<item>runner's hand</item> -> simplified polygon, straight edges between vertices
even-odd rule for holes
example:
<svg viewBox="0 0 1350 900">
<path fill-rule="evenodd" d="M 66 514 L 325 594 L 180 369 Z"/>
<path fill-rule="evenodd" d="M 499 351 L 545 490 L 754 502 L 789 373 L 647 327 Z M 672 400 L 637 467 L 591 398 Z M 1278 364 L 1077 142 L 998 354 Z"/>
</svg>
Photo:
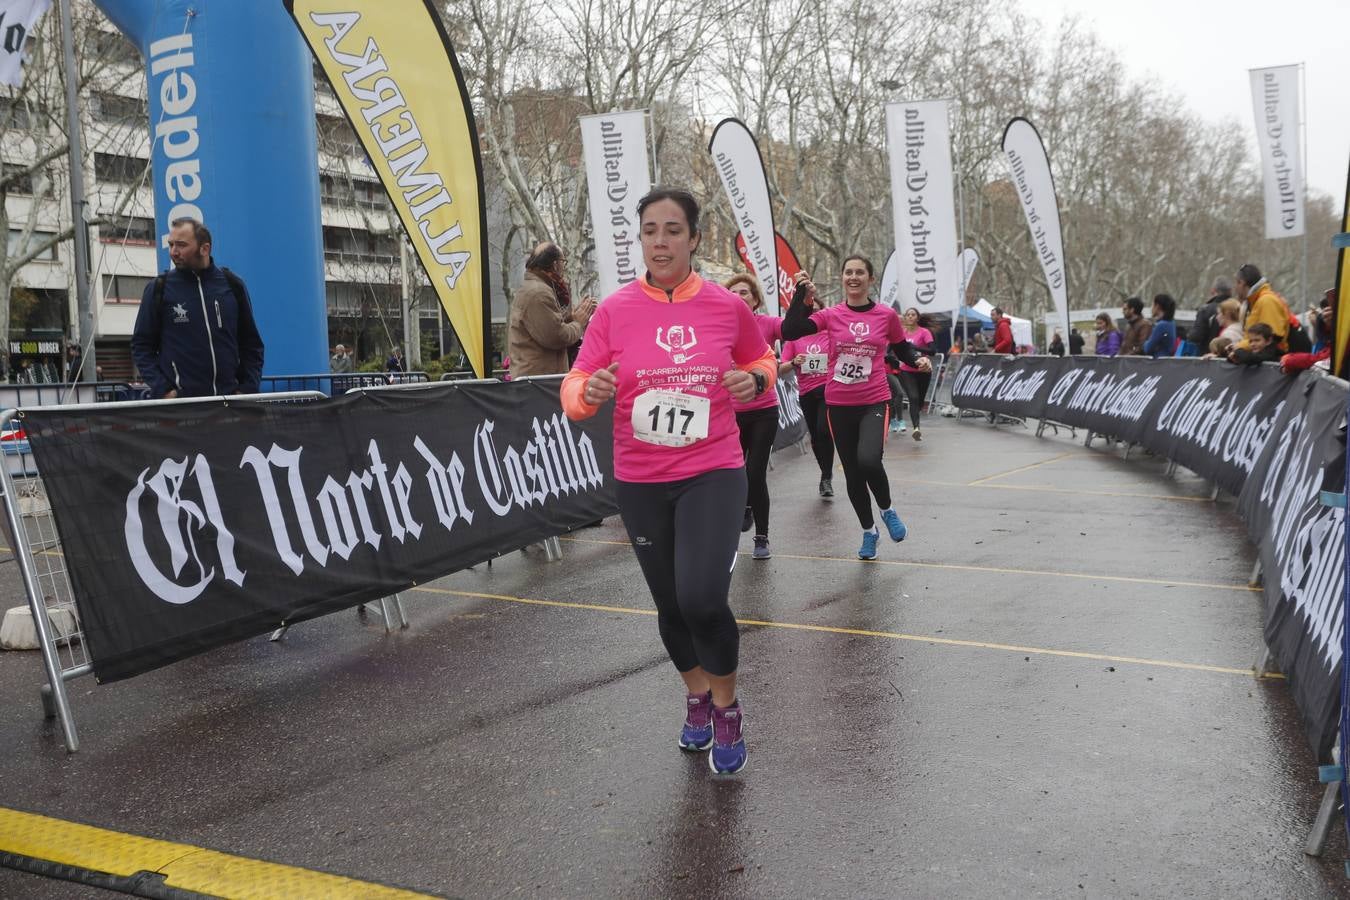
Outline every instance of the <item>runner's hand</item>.
<svg viewBox="0 0 1350 900">
<path fill-rule="evenodd" d="M 808 307 L 812 307 L 817 305 L 817 291 L 808 274 L 804 271 L 800 271 L 793 277 L 797 285 L 806 285 L 807 291 L 805 302 Z"/>
<path fill-rule="evenodd" d="M 793 357 L 792 362 L 794 366 L 801 367 L 806 362 L 806 354 L 800 353 Z"/>
<path fill-rule="evenodd" d="M 619 367 L 619 363 L 614 363 L 605 369 L 598 370 L 588 378 L 584 391 L 584 399 L 586 403 L 595 406 L 601 405 L 614 397 L 617 389 L 617 379 L 616 374 Z"/>
<path fill-rule="evenodd" d="M 915 367 L 919 370 L 925 372 L 932 372 L 932 364 L 930 359 L 926 357 L 922 357 L 916 362 Z"/>
<path fill-rule="evenodd" d="M 723 386 L 737 402 L 745 403 L 755 398 L 756 392 L 756 384 L 753 376 L 748 372 L 737 369 L 725 373 L 722 380 Z"/>
</svg>

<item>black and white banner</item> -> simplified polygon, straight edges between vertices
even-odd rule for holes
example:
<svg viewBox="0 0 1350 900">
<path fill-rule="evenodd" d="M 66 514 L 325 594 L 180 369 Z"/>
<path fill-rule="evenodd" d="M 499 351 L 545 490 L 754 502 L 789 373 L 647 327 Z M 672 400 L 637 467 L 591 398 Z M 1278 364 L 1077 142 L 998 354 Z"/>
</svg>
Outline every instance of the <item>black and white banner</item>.
<svg viewBox="0 0 1350 900">
<path fill-rule="evenodd" d="M 0 84 L 13 88 L 19 87 L 22 83 L 24 61 L 30 50 L 28 39 L 32 35 L 39 19 L 51 7 L 51 0 L 0 0 L 0 47 Z"/>
<path fill-rule="evenodd" d="M 747 259 L 763 292 L 766 310 L 780 310 L 779 269 L 775 226 L 766 173 L 756 140 L 746 125 L 738 119 L 728 117 L 717 125 L 710 140 L 709 151 L 726 193 L 733 219 L 744 242 Z"/>
<path fill-rule="evenodd" d="M 579 117 L 594 242 L 599 296 L 603 299 L 638 277 L 643 268 L 637 203 L 651 188 L 645 109 Z"/>
<path fill-rule="evenodd" d="M 308 404 L 241 402 L 68 412 L 59 407 L 29 410 L 23 420 L 50 498 L 96 676 L 103 682 L 124 678 L 270 629 L 380 598 L 614 513 L 611 417 L 605 413 L 581 424 L 568 422 L 560 412 L 558 379 L 491 384 L 438 385 L 412 390 L 359 394 Z"/>
<path fill-rule="evenodd" d="M 916 308 L 922 313 L 952 313 L 962 304 L 948 105 L 945 100 L 888 103 L 885 111 L 895 237 L 897 299 L 901 309 Z"/>
<path fill-rule="evenodd" d="M 1002 140 L 1002 150 L 1028 225 L 1036 252 L 1055 306 L 1057 324 L 1062 326 L 1066 335 L 1072 330 L 1068 312 L 1068 275 L 1063 245 L 1061 222 L 1056 191 L 1047 151 L 1036 127 L 1025 118 L 1017 117 L 1008 122 Z"/>
<path fill-rule="evenodd" d="M 1051 420 L 1135 443 L 1175 461 L 1238 496 L 1238 507 L 1263 563 L 1266 613 L 1265 639 L 1288 678 L 1303 718 L 1307 739 L 1319 758 L 1328 759 L 1338 720 L 1345 585 L 1345 509 L 1322 506 L 1318 499 L 1326 467 L 1343 464 L 1338 436 L 1350 395 L 1346 383 L 1311 371 L 1292 378 L 1273 366 L 1251 367 L 1187 359 L 1010 357 L 962 357 L 952 383 L 952 403 L 957 407 Z"/>
<path fill-rule="evenodd" d="M 1249 70 L 1257 136 L 1262 162 L 1265 209 L 1265 237 L 1273 239 L 1304 235 L 1304 194 L 1299 124 L 1299 64 Z"/>
<path fill-rule="evenodd" d="M 775 387 L 778 397 L 779 427 L 774 440 L 772 450 L 777 451 L 792 446 L 806 436 L 806 426 L 801 407 L 795 372 L 790 371 L 778 378 Z"/>
</svg>

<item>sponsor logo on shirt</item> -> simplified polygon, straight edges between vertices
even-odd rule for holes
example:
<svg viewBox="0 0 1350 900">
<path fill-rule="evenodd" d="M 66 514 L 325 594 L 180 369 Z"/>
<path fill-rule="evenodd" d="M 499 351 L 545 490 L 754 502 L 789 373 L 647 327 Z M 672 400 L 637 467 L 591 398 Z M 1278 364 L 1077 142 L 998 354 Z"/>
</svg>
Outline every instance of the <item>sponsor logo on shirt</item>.
<svg viewBox="0 0 1350 900">
<path fill-rule="evenodd" d="M 174 315 L 173 323 L 177 324 L 185 324 L 189 321 L 185 307 L 181 304 L 175 304 L 172 308 Z"/>
<path fill-rule="evenodd" d="M 870 328 L 869 323 L 858 321 L 849 324 L 849 330 L 854 336 L 855 342 L 861 342 L 865 340 L 870 333 Z"/>
</svg>

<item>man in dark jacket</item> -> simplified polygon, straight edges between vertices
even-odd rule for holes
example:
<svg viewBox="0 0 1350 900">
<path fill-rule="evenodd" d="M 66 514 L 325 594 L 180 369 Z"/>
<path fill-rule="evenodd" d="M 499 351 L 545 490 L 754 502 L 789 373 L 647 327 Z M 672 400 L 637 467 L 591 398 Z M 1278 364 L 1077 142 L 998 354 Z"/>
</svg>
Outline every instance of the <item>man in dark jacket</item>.
<svg viewBox="0 0 1350 900">
<path fill-rule="evenodd" d="M 144 291 L 132 338 L 132 353 L 138 369 L 154 398 L 196 397 L 258 392 L 263 365 L 264 347 L 253 317 L 248 291 L 240 277 L 217 267 L 211 255 L 211 235 L 205 226 L 193 219 L 184 218 L 173 221 L 169 236 L 170 257 L 175 267 L 150 283 Z"/>
<path fill-rule="evenodd" d="M 1129 297 L 1122 306 L 1122 312 L 1126 321 L 1126 325 L 1119 355 L 1122 356 L 1142 354 L 1152 331 L 1152 323 L 1146 318 L 1142 316 L 1142 300 L 1137 297 Z"/>
<path fill-rule="evenodd" d="M 1187 331 L 1182 355 L 1197 356 L 1206 353 L 1211 341 L 1218 336 L 1219 329 L 1216 322 L 1217 309 L 1219 304 L 1232 296 L 1232 282 L 1225 276 L 1219 276 L 1214 281 L 1209 299 L 1197 310 L 1195 321 Z"/>
</svg>

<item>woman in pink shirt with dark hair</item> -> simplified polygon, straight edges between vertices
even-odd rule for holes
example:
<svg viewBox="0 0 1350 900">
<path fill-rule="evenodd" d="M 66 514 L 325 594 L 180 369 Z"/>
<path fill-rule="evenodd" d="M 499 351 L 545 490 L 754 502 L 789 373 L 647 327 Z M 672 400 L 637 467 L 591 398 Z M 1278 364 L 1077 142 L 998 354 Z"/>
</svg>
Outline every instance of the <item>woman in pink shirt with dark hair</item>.
<svg viewBox="0 0 1350 900">
<path fill-rule="evenodd" d="M 932 365 L 908 343 L 900 316 L 890 307 L 875 303 L 868 295 L 876 277 L 871 261 L 858 254 L 844 259 L 842 281 L 845 303 L 821 309 L 813 283 L 805 272 L 797 274 L 798 285 L 782 327 L 784 339 L 795 340 L 819 333 L 828 333 L 832 343 L 825 397 L 829 425 L 846 479 L 847 492 L 863 531 L 859 559 L 876 559 L 879 534 L 872 511 L 873 497 L 880 509 L 892 541 L 903 541 L 908 531 L 892 504 L 889 483 L 882 460 L 891 395 L 884 359 L 889 346 L 899 359 L 927 372 Z"/>
<path fill-rule="evenodd" d="M 720 285 L 706 282 L 692 270 L 692 257 L 700 241 L 698 202 L 686 191 L 655 188 L 639 201 L 640 236 L 647 273 L 611 294 L 593 313 L 576 363 L 562 383 L 562 409 L 573 420 L 589 417 L 613 399 L 615 492 L 623 520 L 657 609 L 660 636 L 686 687 L 686 715 L 678 746 L 687 751 L 709 750 L 709 764 L 715 773 L 734 774 L 747 761 L 736 685 L 740 633 L 727 599 L 748 486 L 733 402 L 747 403 L 775 389 L 777 363 L 747 305 Z"/>
<path fill-rule="evenodd" d="M 771 559 L 768 538 L 770 498 L 767 482 L 768 465 L 779 423 L 779 405 L 776 391 L 770 391 L 746 403 L 734 403 L 744 457 L 748 484 L 748 495 L 742 523 L 742 533 L 754 527 L 753 550 L 752 557 L 757 560 Z M 770 349 L 781 340 L 782 318 L 765 314 L 763 293 L 757 280 L 749 274 L 736 274 L 725 282 L 725 287 L 740 298 L 754 314 L 754 320 Z M 789 369 L 790 365 L 780 365 L 778 375 Z"/>
</svg>

